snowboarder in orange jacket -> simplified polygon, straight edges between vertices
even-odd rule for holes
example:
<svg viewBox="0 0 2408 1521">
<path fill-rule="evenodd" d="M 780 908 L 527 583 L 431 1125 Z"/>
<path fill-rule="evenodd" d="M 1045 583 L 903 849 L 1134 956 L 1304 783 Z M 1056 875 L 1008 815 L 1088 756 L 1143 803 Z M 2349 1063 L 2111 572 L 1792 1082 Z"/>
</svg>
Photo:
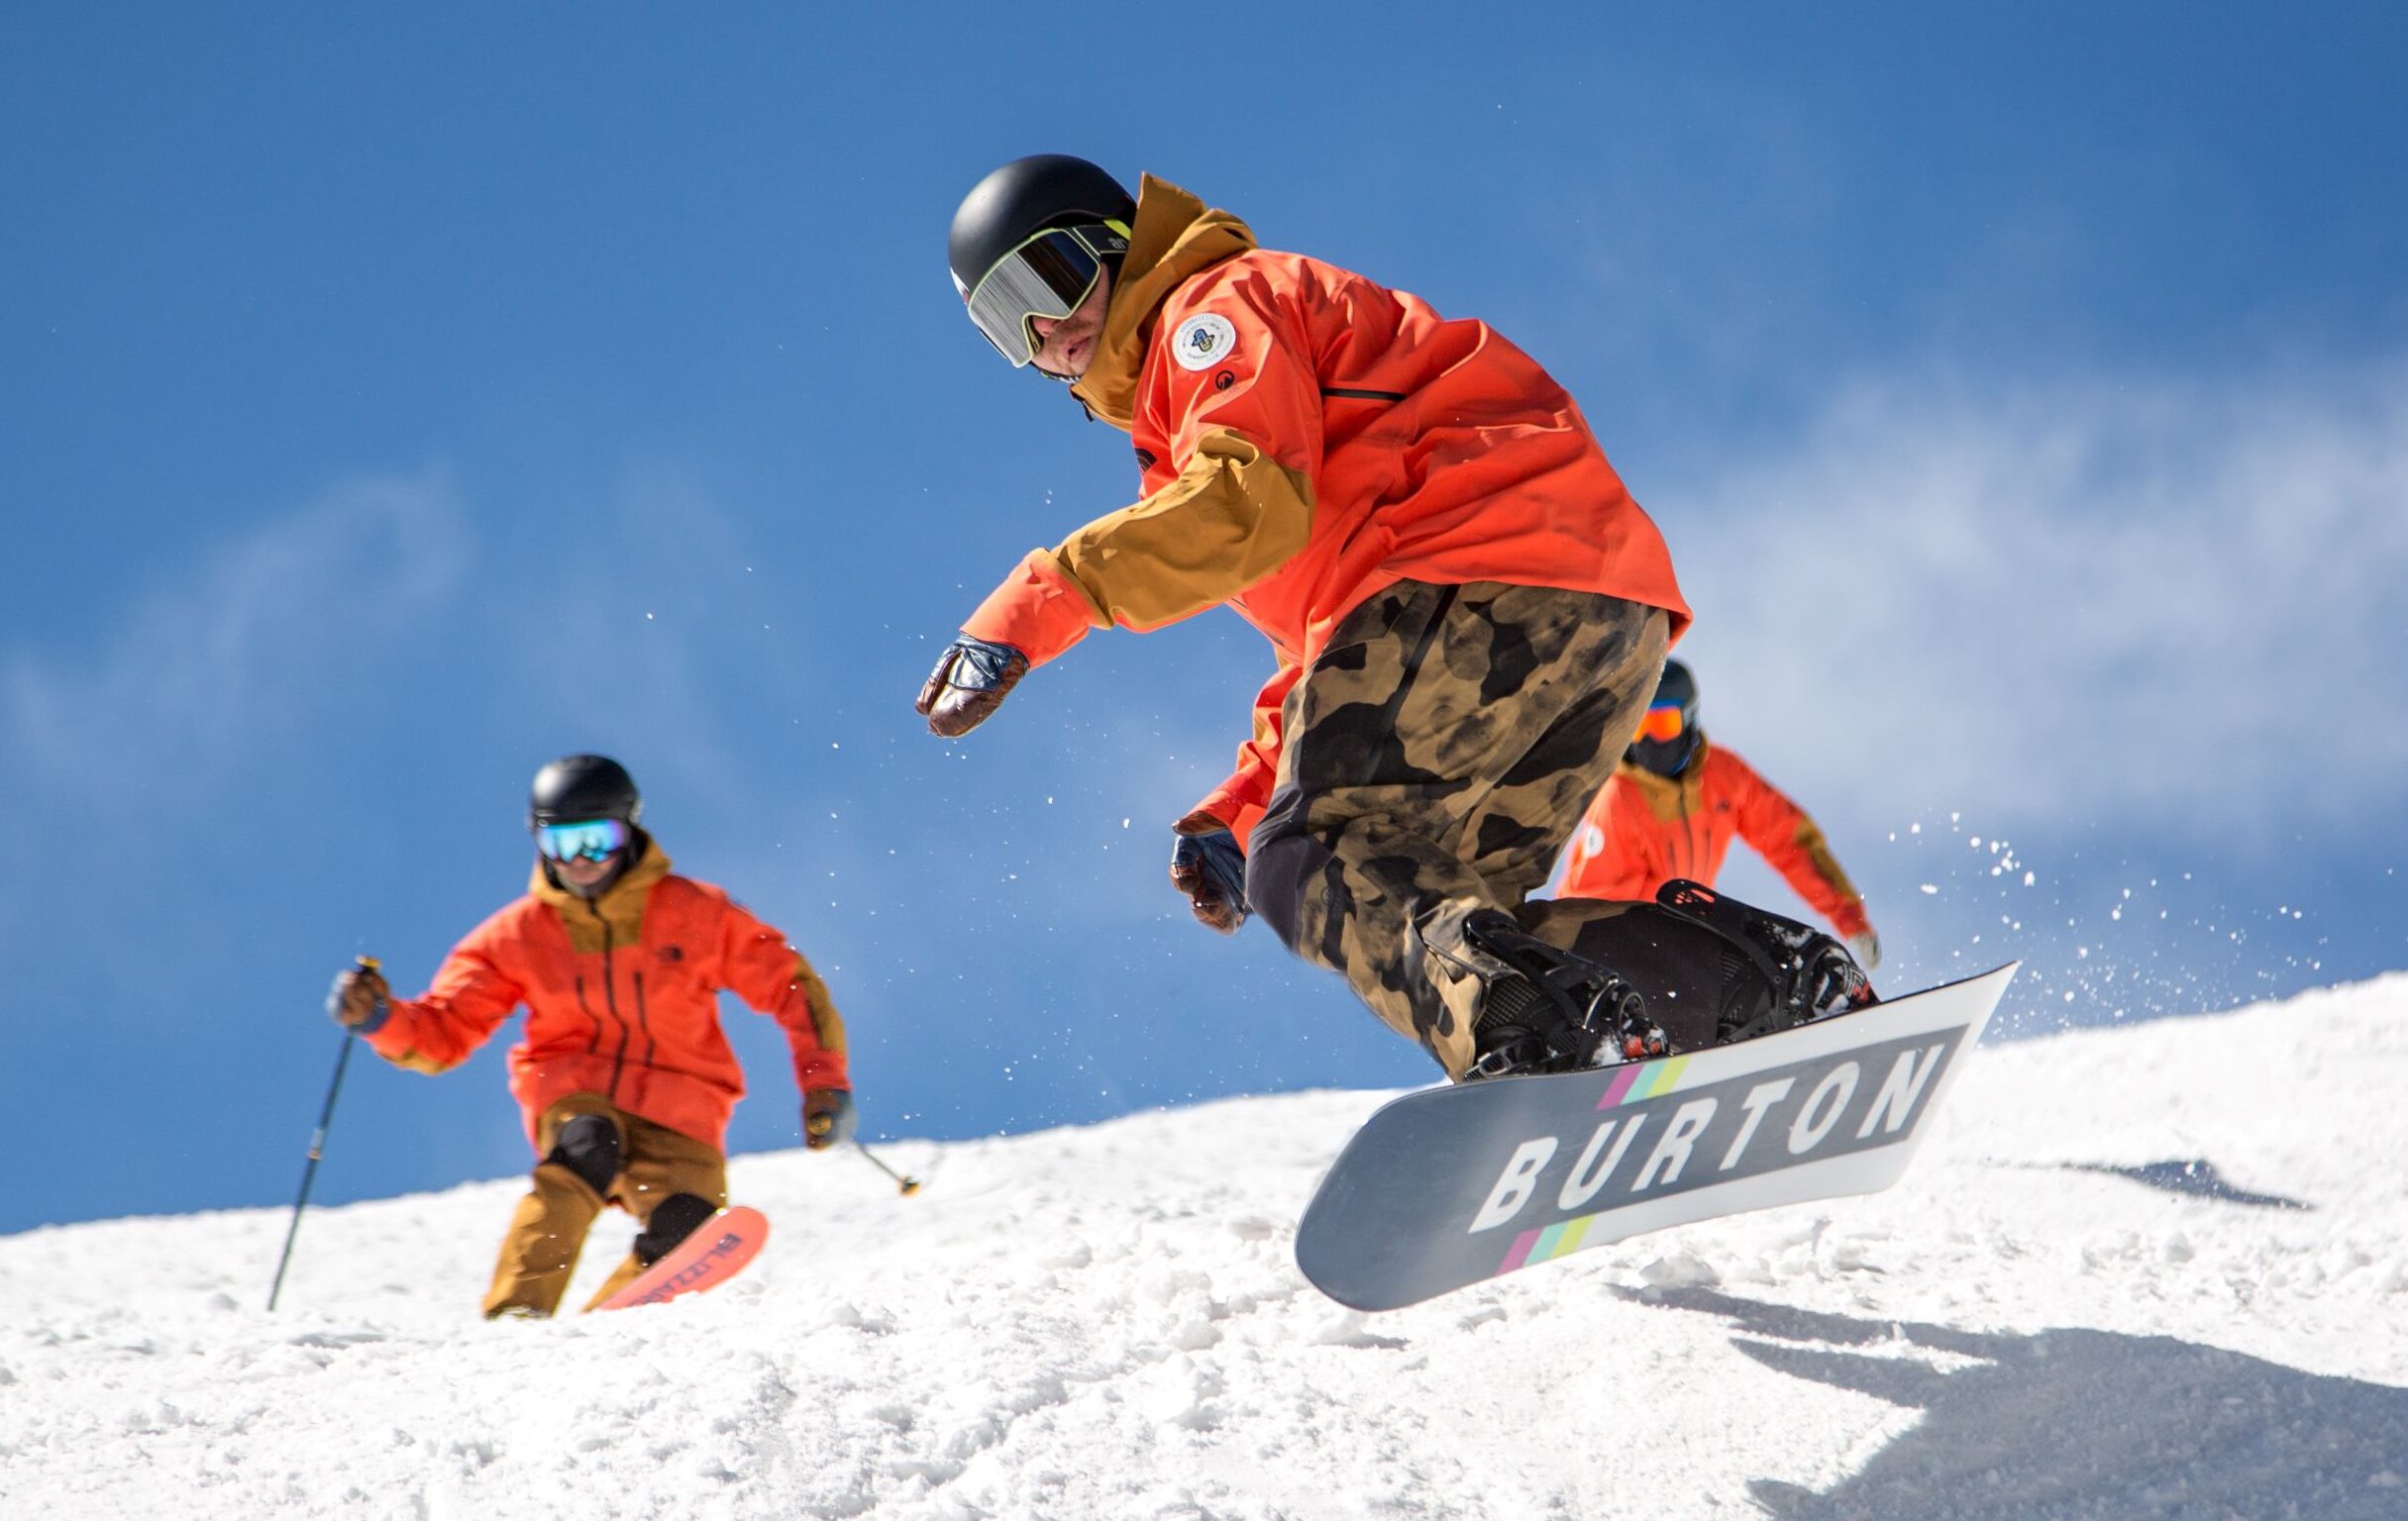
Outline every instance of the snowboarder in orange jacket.
<svg viewBox="0 0 2408 1521">
<path fill-rule="evenodd" d="M 848 1139 L 854 1122 L 844 1026 L 820 977 L 785 938 L 712 885 L 671 873 L 668 856 L 639 823 L 642 799 L 626 770 L 608 758 L 578 754 L 546 764 L 533 783 L 528 821 L 539 848 L 528 894 L 489 917 L 455 948 L 421 997 L 397 1000 L 373 967 L 343 971 L 329 996 L 329 1012 L 393 1064 L 435 1074 L 464 1063 L 520 1004 L 529 1010 L 524 1038 L 509 1054 L 510 1078 L 538 1163 L 505 1239 L 483 1309 L 488 1317 L 554 1313 L 589 1228 L 606 1204 L 621 1207 L 643 1226 L 631 1252 L 587 1305 L 600 1304 L 726 1204 L 724 1132 L 745 1080 L 719 1025 L 716 994 L 725 988 L 783 1025 L 792 1051 L 807 1146 L 818 1150 Z"/>
<path fill-rule="evenodd" d="M 1729 750 L 1713 747 L 1698 723 L 1698 687 L 1685 663 L 1668 659 L 1653 699 L 1616 773 L 1590 805 L 1567 851 L 1562 896 L 1617 900 L 1653 898 L 1668 881 L 1684 878 L 1711 885 L 1719 874 L 1734 836 L 1743 839 L 1837 932 L 1865 969 L 1878 967 L 1881 949 L 1862 902 L 1814 820 Z"/>
<path fill-rule="evenodd" d="M 1458 1078 L 1554 1069 L 1664 1048 L 1640 1004 L 1685 1016 L 1675 1043 L 1851 1005 L 1863 980 L 1835 944 L 1742 957 L 1760 975 L 1722 980 L 1727 938 L 1800 933 L 1657 904 L 1527 901 L 1639 719 L 1667 649 L 1689 620 L 1662 536 L 1625 489 L 1570 396 L 1529 356 L 1481 321 L 1443 318 L 1424 301 L 1316 259 L 1260 248 L 1244 222 L 1152 175 L 1136 196 L 1087 160 L 1048 153 L 1006 163 L 975 187 L 955 214 L 947 251 L 957 290 L 979 330 L 1008 360 L 1064 382 L 1089 413 L 1132 435 L 1142 497 L 1026 558 L 967 619 L 915 704 L 938 736 L 960 737 L 990 718 L 1023 677 L 1099 628 L 1149 630 L 1227 604 L 1269 638 L 1276 660 L 1233 773 L 1175 823 L 1171 878 L 1202 922 L 1227 933 L 1258 912 L 1295 953 L 1344 974 L 1365 1003 Z"/>
</svg>

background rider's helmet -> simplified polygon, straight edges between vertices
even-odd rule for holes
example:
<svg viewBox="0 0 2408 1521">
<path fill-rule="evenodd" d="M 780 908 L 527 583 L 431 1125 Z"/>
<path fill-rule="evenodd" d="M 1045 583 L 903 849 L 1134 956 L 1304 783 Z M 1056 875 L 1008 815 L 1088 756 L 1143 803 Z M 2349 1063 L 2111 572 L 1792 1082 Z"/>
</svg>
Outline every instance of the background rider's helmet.
<svg viewBox="0 0 2408 1521">
<path fill-rule="evenodd" d="M 1666 660 L 1654 697 L 1625 756 L 1628 760 L 1662 776 L 1677 776 L 1688 766 L 1703 736 L 1698 727 L 1698 688 L 1689 667 L 1677 659 Z"/>
<path fill-rule="evenodd" d="M 553 863 L 576 858 L 599 862 L 617 857 L 622 864 L 630 858 L 626 849 L 635 838 L 643 804 L 635 782 L 623 766 L 609 758 L 591 755 L 571 755 L 548 762 L 536 775 L 530 789 L 528 824 L 550 876 Z"/>
</svg>

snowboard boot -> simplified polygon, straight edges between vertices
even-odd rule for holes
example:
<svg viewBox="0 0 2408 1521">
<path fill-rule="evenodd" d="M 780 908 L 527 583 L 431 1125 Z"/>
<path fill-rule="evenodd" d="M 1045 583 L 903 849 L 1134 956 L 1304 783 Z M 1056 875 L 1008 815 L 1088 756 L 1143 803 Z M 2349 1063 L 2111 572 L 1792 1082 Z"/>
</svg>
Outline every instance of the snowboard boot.
<svg viewBox="0 0 2408 1521">
<path fill-rule="evenodd" d="M 1647 1017 L 1644 1000 L 1629 984 L 1609 969 L 1537 939 L 1502 910 L 1484 909 L 1471 914 L 1462 925 L 1465 944 L 1501 964 L 1499 973 L 1487 978 L 1474 1032 L 1476 1057 L 1464 1079 L 1564 1071 L 1665 1054 L 1665 1034 Z"/>
<path fill-rule="evenodd" d="M 1726 1015 L 1717 1044 L 1729 1044 L 1868 1006 L 1878 1001 L 1867 977 L 1841 943 L 1810 927 L 1727 898 L 1697 882 L 1675 878 L 1660 889 L 1655 900 L 1660 907 L 1713 931 L 1743 963 L 1726 967 L 1726 984 L 1752 971 L 1771 991 L 1768 1008 L 1760 997 L 1741 1003 L 1727 999 L 1724 1008 L 1745 1010 Z"/>
</svg>

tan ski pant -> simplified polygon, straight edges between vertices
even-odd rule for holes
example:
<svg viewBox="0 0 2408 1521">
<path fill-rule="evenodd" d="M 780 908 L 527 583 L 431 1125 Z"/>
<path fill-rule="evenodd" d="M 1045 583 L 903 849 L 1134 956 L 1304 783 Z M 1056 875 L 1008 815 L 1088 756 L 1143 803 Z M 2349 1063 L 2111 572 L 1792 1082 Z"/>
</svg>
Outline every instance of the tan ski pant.
<svg viewBox="0 0 2408 1521">
<path fill-rule="evenodd" d="M 536 1140 L 538 1154 L 550 1158 L 564 1125 L 582 1114 L 608 1118 L 619 1130 L 621 1166 L 606 1194 L 597 1192 L 570 1166 L 547 1159 L 533 1169 L 531 1191 L 518 1203 L 503 1242 L 483 1310 L 488 1319 L 511 1311 L 547 1316 L 555 1312 L 573 1274 L 587 1232 L 606 1204 L 616 1204 L 648 1227 L 659 1204 L 680 1193 L 694 1195 L 722 1208 L 727 1202 L 724 1154 L 707 1144 L 619 1109 L 598 1093 L 579 1093 L 558 1100 L 539 1117 Z M 589 1310 L 630 1281 L 648 1266 L 632 1251 L 584 1307 Z"/>
</svg>

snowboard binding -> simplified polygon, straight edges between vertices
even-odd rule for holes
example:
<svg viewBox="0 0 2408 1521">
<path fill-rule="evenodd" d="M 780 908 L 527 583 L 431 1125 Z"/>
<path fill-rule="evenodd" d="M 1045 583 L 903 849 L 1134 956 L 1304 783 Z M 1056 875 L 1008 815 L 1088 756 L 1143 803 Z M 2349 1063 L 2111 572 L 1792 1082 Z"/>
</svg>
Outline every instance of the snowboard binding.
<svg viewBox="0 0 2408 1521">
<path fill-rule="evenodd" d="M 1489 908 L 1470 915 L 1462 928 L 1466 944 L 1502 964 L 1503 973 L 1488 979 L 1475 1029 L 1477 1056 L 1465 1079 L 1573 1070 L 1666 1054 L 1667 1036 L 1647 1015 L 1644 999 L 1628 982 L 1605 967 L 1536 939 L 1506 913 Z"/>
<path fill-rule="evenodd" d="M 1657 891 L 1656 904 L 1717 934 L 1760 977 L 1770 993 L 1770 1006 L 1728 1017 L 1718 1035 L 1718 1044 L 1729 1044 L 1865 1007 L 1878 1001 L 1867 976 L 1840 943 L 1808 926 L 1729 899 L 1697 882 L 1676 878 Z"/>
</svg>

